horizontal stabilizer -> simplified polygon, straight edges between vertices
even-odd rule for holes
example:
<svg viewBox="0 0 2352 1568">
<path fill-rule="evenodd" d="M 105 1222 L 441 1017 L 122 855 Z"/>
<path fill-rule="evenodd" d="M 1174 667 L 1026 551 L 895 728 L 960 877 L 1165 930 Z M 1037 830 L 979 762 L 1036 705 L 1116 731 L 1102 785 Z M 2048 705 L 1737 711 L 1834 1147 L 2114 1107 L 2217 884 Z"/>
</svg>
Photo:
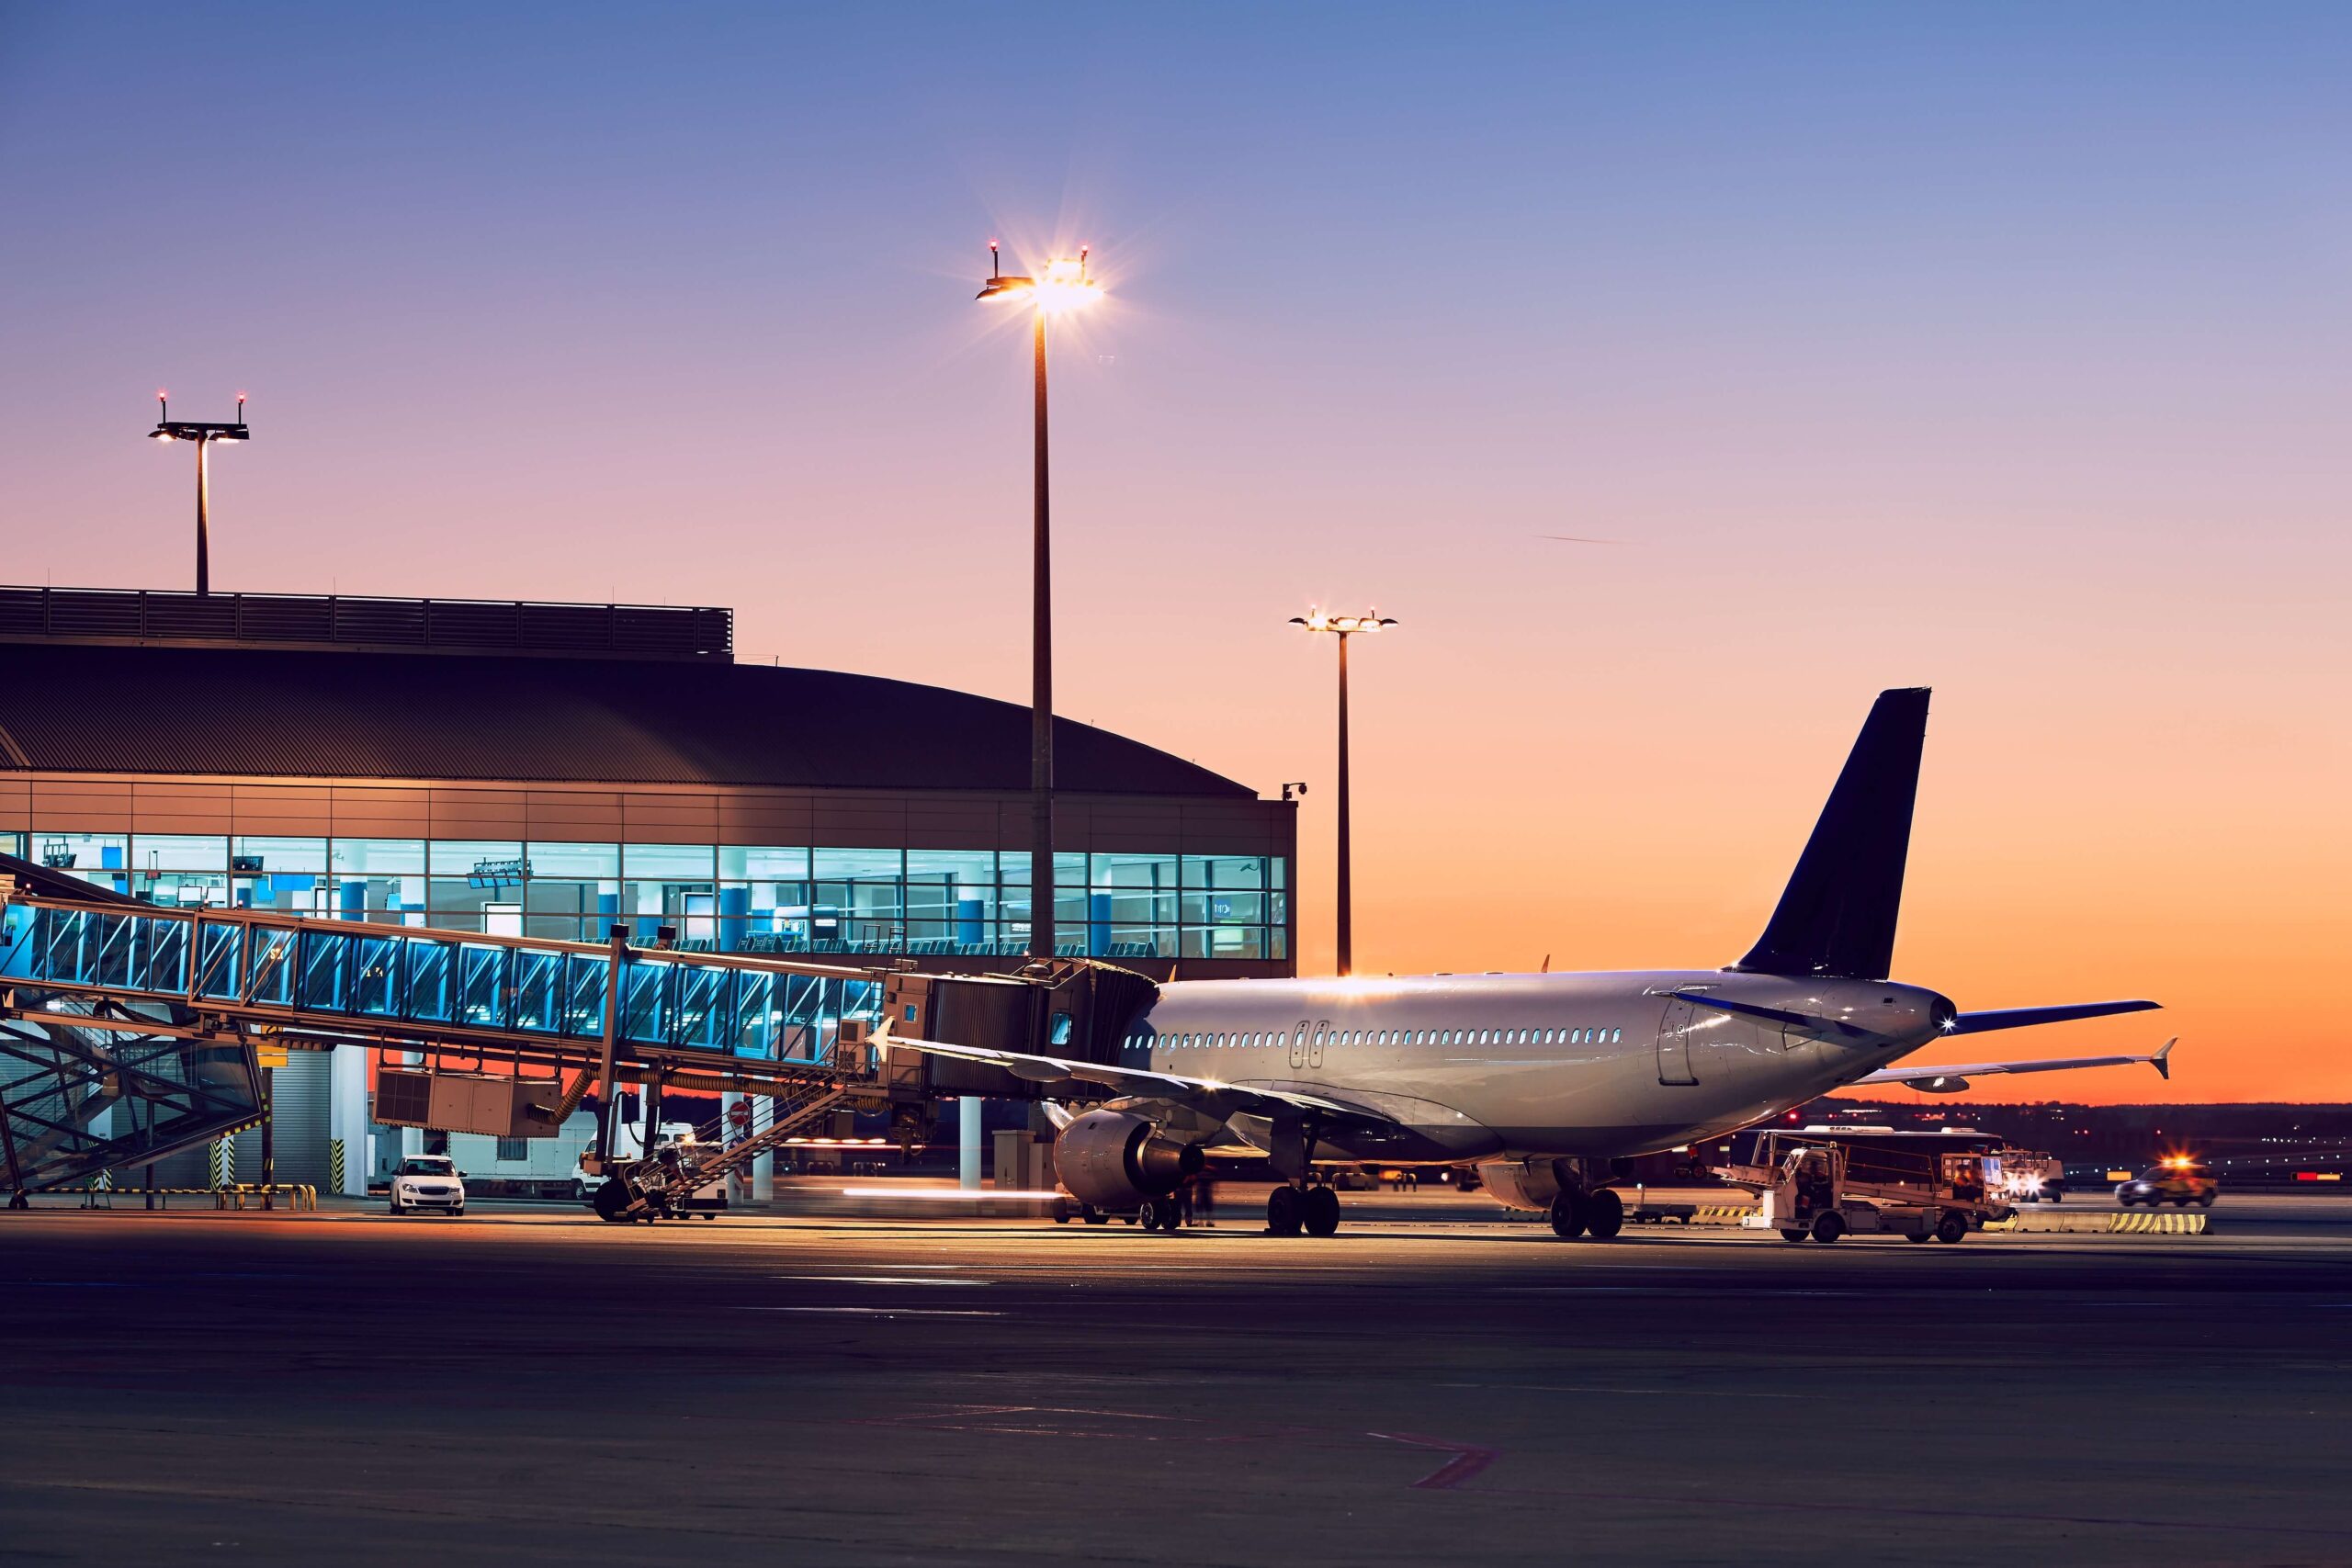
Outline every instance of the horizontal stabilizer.
<svg viewBox="0 0 2352 1568">
<path fill-rule="evenodd" d="M 1968 1079 L 1980 1077 L 2138 1065 L 2153 1066 L 2163 1077 L 2169 1078 L 2169 1055 L 2177 1042 L 2176 1036 L 2149 1055 L 2120 1055 L 1913 1066 L 1896 1066 L 1882 1069 L 1852 1081 L 1856 1086 L 1901 1085 L 1929 1093 L 1956 1092 L 1968 1087 Z"/>
<path fill-rule="evenodd" d="M 1964 1012 L 1958 1014 L 1945 1032 L 1953 1035 L 2032 1026 L 2159 1009 L 2162 1004 L 2146 998 Z"/>
</svg>

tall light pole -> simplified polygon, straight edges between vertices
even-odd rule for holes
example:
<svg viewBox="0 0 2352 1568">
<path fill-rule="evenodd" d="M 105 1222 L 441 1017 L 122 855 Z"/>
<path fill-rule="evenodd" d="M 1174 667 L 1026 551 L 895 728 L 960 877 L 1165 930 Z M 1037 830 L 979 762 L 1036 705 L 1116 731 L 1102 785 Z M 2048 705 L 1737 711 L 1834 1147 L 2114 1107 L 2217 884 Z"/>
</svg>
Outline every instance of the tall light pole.
<svg viewBox="0 0 2352 1568">
<path fill-rule="evenodd" d="M 170 421 L 166 395 L 159 390 L 159 420 L 149 438 L 162 442 L 187 441 L 195 444 L 197 457 L 197 533 L 196 591 L 198 595 L 209 594 L 209 450 L 216 441 L 247 441 L 251 439 L 243 413 L 246 400 L 243 393 L 237 394 L 237 417 L 234 422 Z"/>
<path fill-rule="evenodd" d="M 1089 275 L 1087 248 L 1081 248 L 1076 258 L 1055 258 L 1035 277 L 1001 274 L 998 243 L 990 241 L 991 275 L 977 297 L 981 301 L 1011 299 L 1029 305 L 1034 314 L 1035 418 L 1034 436 L 1032 791 L 1031 912 L 1029 951 L 1033 961 L 1055 957 L 1055 875 L 1052 823 L 1053 819 L 1051 592 L 1047 372 L 1047 319 L 1083 308 L 1100 297 L 1100 285 Z"/>
<path fill-rule="evenodd" d="M 1315 632 L 1335 634 L 1339 644 L 1336 893 L 1336 972 L 1342 976 L 1351 974 L 1352 952 L 1350 748 L 1348 672 L 1348 640 L 1351 635 L 1377 633 L 1398 623 L 1374 613 L 1363 615 L 1333 615 L 1312 609 L 1306 616 L 1292 617 L 1291 622 Z"/>
</svg>

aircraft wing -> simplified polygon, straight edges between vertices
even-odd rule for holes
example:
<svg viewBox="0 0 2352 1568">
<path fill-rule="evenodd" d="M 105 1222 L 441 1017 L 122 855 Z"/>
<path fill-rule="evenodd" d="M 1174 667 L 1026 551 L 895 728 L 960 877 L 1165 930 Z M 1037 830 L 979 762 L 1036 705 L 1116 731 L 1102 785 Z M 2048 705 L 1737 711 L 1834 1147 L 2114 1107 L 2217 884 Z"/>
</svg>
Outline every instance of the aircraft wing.
<svg viewBox="0 0 2352 1568">
<path fill-rule="evenodd" d="M 1913 1066 L 1896 1066 L 1878 1070 L 1852 1081 L 1853 1086 L 1899 1084 L 1930 1093 L 1957 1092 L 1969 1087 L 1969 1080 L 1976 1077 L 2146 1064 L 2154 1066 L 2161 1076 L 2169 1078 L 2168 1056 L 2177 1041 L 2176 1036 L 2149 1055 L 2120 1055 Z"/>
<path fill-rule="evenodd" d="M 1303 1111 L 1356 1121 L 1393 1124 L 1393 1119 L 1363 1107 L 1295 1090 L 1227 1084 L 1220 1080 L 1032 1054 L 923 1041 L 877 1031 L 873 1044 L 899 1046 L 931 1055 L 994 1065 L 1025 1080 L 1041 1084 L 1089 1083 L 1114 1090 L 1120 1094 L 1162 1100 L 1222 1117 L 1239 1112 L 1271 1116 Z"/>
</svg>

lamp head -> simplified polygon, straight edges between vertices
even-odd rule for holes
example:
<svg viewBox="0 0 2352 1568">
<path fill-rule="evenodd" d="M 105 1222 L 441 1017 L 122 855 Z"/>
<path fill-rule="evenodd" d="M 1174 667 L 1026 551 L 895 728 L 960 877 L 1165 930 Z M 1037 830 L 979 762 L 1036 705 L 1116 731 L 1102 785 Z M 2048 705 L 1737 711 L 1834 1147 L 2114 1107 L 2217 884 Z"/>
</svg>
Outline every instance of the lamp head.
<svg viewBox="0 0 2352 1568">
<path fill-rule="evenodd" d="M 1082 247 L 1077 258 L 1057 257 L 1035 276 L 1001 274 L 997 242 L 991 242 L 991 274 L 976 298 L 983 301 L 1025 295 L 1041 312 L 1062 315 L 1083 308 L 1101 297 L 1101 285 L 1090 276 L 1089 248 Z"/>
</svg>

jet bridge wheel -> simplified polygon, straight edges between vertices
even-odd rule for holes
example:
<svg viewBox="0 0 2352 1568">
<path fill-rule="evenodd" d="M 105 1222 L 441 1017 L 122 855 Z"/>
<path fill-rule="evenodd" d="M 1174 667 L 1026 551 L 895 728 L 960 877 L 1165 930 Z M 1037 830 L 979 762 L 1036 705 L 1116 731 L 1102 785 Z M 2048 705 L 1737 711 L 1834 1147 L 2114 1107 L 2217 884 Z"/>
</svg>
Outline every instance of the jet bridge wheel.
<svg viewBox="0 0 2352 1568">
<path fill-rule="evenodd" d="M 1335 1234 L 1340 1224 L 1340 1206 L 1337 1191 L 1326 1185 L 1309 1189 L 1303 1196 L 1301 1204 L 1304 1227 L 1308 1235 L 1326 1238 Z"/>
<path fill-rule="evenodd" d="M 1287 1184 L 1275 1187 L 1270 1193 L 1267 1205 L 1267 1229 L 1270 1234 L 1280 1235 L 1295 1235 L 1299 1233 L 1304 1219 L 1302 1196 L 1296 1189 Z"/>
</svg>

